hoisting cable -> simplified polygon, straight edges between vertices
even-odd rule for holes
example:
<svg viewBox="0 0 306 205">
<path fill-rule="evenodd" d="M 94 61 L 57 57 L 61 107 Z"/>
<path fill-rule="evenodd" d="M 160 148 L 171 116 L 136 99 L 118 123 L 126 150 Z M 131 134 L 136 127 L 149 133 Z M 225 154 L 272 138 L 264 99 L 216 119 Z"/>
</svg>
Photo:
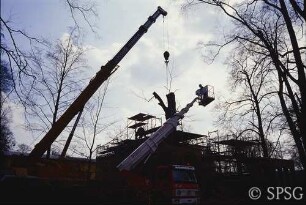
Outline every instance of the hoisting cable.
<svg viewBox="0 0 306 205">
<path fill-rule="evenodd" d="M 165 33 L 165 19 L 163 16 L 163 47 L 165 51 L 164 51 L 163 55 L 165 60 L 164 63 L 165 61 L 166 73 L 166 87 L 169 91 L 170 93 L 171 87 L 171 79 L 170 72 L 168 67 L 169 59 L 170 54 L 168 50 L 169 50 L 169 40 L 168 27 L 167 30 L 167 34 L 166 34 Z M 166 49 L 165 40 L 166 42 L 165 38 L 166 38 L 167 38 L 167 47 L 167 51 Z M 165 36 L 167 37 L 164 36 L 167 35 Z"/>
</svg>

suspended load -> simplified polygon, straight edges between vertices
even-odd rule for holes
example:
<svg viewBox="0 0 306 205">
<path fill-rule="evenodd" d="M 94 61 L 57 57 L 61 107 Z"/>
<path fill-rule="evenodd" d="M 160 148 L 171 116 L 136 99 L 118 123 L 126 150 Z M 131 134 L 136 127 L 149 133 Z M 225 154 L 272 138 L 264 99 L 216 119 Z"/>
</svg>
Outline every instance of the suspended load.
<svg viewBox="0 0 306 205">
<path fill-rule="evenodd" d="M 163 55 L 164 55 L 166 66 L 168 64 L 169 60 L 170 53 L 167 51 L 165 51 Z"/>
</svg>

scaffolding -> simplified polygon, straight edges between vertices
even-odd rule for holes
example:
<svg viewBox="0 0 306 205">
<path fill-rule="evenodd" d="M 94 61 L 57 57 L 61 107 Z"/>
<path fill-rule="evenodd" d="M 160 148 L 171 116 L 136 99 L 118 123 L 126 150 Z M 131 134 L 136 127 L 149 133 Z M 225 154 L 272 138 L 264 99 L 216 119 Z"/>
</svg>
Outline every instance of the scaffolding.
<svg viewBox="0 0 306 205">
<path fill-rule="evenodd" d="M 179 151 L 179 147 L 184 147 L 191 153 L 200 153 L 200 158 L 198 162 L 206 167 L 204 172 L 213 173 L 224 176 L 241 176 L 246 175 L 259 176 L 263 176 L 263 173 L 271 172 L 275 176 L 280 173 L 291 173 L 294 169 L 294 163 L 290 160 L 286 160 L 276 157 L 264 158 L 262 155 L 261 143 L 256 137 L 251 135 L 239 136 L 233 134 L 229 135 L 220 135 L 218 130 L 210 132 L 206 135 L 177 131 L 170 135 L 166 141 L 170 145 L 177 148 Z M 105 145 L 101 146 L 98 150 L 97 156 L 102 157 L 108 155 L 115 155 L 126 154 L 132 151 L 140 145 L 148 136 L 159 128 L 159 122 L 162 123 L 161 120 L 151 115 L 140 113 L 129 118 L 128 117 L 127 130 L 127 135 L 126 139 L 114 140 Z M 137 131 L 143 127 L 143 131 L 142 135 L 137 135 Z"/>
<path fill-rule="evenodd" d="M 127 135 L 126 139 L 131 139 L 134 135 L 134 139 L 136 139 L 143 138 L 152 133 L 156 131 L 162 124 L 162 119 L 155 116 L 143 113 L 139 113 L 127 119 Z M 132 130 L 132 134 L 130 131 L 128 130 Z"/>
</svg>

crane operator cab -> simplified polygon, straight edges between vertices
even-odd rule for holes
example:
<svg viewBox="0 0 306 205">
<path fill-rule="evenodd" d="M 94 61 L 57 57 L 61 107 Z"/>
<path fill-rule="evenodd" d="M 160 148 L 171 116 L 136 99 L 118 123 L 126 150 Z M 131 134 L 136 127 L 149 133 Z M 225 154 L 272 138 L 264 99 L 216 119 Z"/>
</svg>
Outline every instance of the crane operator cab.
<svg viewBox="0 0 306 205">
<path fill-rule="evenodd" d="M 212 86 L 207 85 L 203 87 L 202 84 L 199 84 L 199 88 L 200 89 L 196 90 L 196 94 L 198 97 L 199 106 L 200 105 L 205 106 L 207 105 L 215 99 L 214 94 L 214 90 Z"/>
</svg>

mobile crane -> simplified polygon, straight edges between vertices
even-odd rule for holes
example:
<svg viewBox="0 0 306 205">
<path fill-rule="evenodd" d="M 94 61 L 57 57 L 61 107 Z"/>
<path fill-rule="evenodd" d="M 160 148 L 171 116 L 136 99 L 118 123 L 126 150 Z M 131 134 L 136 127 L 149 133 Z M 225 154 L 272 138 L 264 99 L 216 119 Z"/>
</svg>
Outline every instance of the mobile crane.
<svg viewBox="0 0 306 205">
<path fill-rule="evenodd" d="M 38 158 L 42 156 L 56 139 L 59 135 L 73 118 L 77 114 L 81 111 L 87 102 L 100 86 L 105 81 L 117 70 L 117 65 L 144 34 L 160 15 L 166 16 L 167 12 L 160 7 L 158 7 L 157 11 L 151 16 L 148 19 L 130 39 L 119 51 L 114 57 L 103 66 L 101 68 L 87 86 L 63 114 L 54 124 L 42 139 L 35 147 L 29 155 L 29 157 Z M 187 165 L 170 164 L 157 166 L 155 174 L 160 175 L 172 176 L 169 184 L 164 187 L 159 183 L 150 184 L 159 190 L 167 190 L 165 194 L 172 203 L 177 204 L 186 203 L 184 204 L 199 203 L 198 194 L 199 189 L 194 172 L 194 167 Z M 124 174 L 128 173 L 143 161 L 147 161 L 151 154 L 153 154 L 162 141 L 175 131 L 180 119 L 181 120 L 198 99 L 200 105 L 206 105 L 214 99 L 200 94 L 188 104 L 179 112 L 169 119 L 153 134 L 133 152 L 117 166 L 120 172 Z M 133 180 L 134 178 L 128 178 Z"/>
<path fill-rule="evenodd" d="M 148 18 L 148 19 L 139 29 L 119 51 L 114 57 L 103 66 L 101 67 L 100 71 L 97 72 L 95 77 L 91 80 L 87 86 L 76 99 L 68 108 L 63 114 L 54 124 L 51 128 L 41 140 L 40 142 L 36 144 L 34 148 L 29 155 L 30 157 L 37 158 L 41 157 L 47 150 L 65 128 L 75 115 L 81 111 L 87 102 L 102 84 L 105 81 L 115 72 L 118 64 L 138 41 L 147 31 L 160 15 L 166 16 L 167 12 L 159 6 L 154 14 Z"/>
</svg>

